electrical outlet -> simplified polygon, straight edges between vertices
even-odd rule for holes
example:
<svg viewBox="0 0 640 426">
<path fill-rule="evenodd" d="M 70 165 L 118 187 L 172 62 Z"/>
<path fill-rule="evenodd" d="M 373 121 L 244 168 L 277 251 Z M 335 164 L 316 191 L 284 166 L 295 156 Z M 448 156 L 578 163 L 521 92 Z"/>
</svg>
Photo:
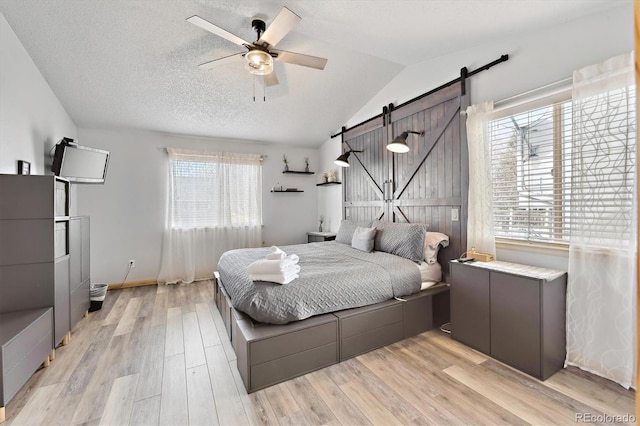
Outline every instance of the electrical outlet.
<svg viewBox="0 0 640 426">
<path fill-rule="evenodd" d="M 454 223 L 455 222 L 459 221 L 459 210 L 456 208 L 455 208 L 451 210 L 451 219 Z"/>
<path fill-rule="evenodd" d="M 135 259 L 130 259 L 129 261 L 129 265 L 131 268 L 135 268 L 136 264 L 136 263 Z"/>
</svg>

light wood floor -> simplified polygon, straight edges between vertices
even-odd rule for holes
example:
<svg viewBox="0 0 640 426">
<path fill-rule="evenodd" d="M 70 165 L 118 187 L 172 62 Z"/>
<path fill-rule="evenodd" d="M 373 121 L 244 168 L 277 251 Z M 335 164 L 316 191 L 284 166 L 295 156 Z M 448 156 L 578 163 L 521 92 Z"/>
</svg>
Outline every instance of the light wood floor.
<svg viewBox="0 0 640 426">
<path fill-rule="evenodd" d="M 50 367 L 38 371 L 6 408 L 7 425 L 38 424 L 166 424 L 170 425 L 304 424 L 574 424 L 578 413 L 597 415 L 633 414 L 635 394 L 613 383 L 573 368 L 563 370 L 545 382 L 535 380 L 452 340 L 440 331 L 432 331 L 250 395 L 245 392 L 235 365 L 235 355 L 225 334 L 221 318 L 213 304 L 213 284 L 208 281 L 190 285 L 141 287 L 109 291 L 103 309 L 83 320 L 74 331 L 69 345 L 59 348 Z M 600 418 L 598 423 L 614 422 L 615 418 Z"/>
</svg>

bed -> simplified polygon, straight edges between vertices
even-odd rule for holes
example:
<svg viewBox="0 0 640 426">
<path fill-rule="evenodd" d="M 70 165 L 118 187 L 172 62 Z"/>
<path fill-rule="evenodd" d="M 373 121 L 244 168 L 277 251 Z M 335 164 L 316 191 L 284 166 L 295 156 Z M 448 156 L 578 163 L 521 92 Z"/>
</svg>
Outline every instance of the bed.
<svg viewBox="0 0 640 426">
<path fill-rule="evenodd" d="M 300 277 L 286 285 L 251 280 L 246 266 L 268 254 L 269 248 L 243 249 L 228 251 L 221 257 L 216 274 L 216 304 L 222 315 L 230 339 L 237 356 L 238 369 L 248 392 L 252 392 L 423 332 L 447 322 L 449 313 L 448 287 L 443 283 L 425 281 L 422 277 L 433 278 L 435 268 L 439 268 L 437 261 L 429 263 L 424 258 L 426 251 L 424 226 L 421 238 L 407 244 L 407 236 L 415 234 L 420 225 L 408 224 L 398 233 L 396 227 L 378 223 L 378 233 L 387 236 L 376 241 L 378 250 L 364 251 L 347 244 L 361 224 L 344 221 L 335 242 L 322 242 L 281 247 L 285 252 L 299 255 Z M 435 247 L 443 245 L 446 241 L 440 238 Z M 437 255 L 437 250 L 430 250 L 430 256 Z"/>
<path fill-rule="evenodd" d="M 419 269 L 413 261 L 391 254 L 376 251 L 369 253 L 360 251 L 344 244 L 333 242 L 319 242 L 282 247 L 286 252 L 298 255 L 301 268 L 300 277 L 289 284 L 283 285 L 270 282 L 252 281 L 246 267 L 254 261 L 265 257 L 270 252 L 268 248 L 235 250 L 225 253 L 220 260 L 218 270 L 234 308 L 247 314 L 256 321 L 273 324 L 284 324 L 305 319 L 317 315 L 374 304 L 397 297 L 403 297 L 419 292 L 421 284 Z"/>
</svg>

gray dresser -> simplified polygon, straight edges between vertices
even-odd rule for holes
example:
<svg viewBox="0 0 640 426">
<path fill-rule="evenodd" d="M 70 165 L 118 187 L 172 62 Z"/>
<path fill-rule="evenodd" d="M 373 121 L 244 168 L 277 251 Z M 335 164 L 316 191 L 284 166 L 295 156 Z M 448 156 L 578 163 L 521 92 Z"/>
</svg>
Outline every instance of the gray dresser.
<svg viewBox="0 0 640 426">
<path fill-rule="evenodd" d="M 70 217 L 69 182 L 54 176 L 20 175 L 0 175 L 0 374 L 0 420 L 5 405 L 43 362 L 47 363 L 54 347 L 69 342 L 71 329 L 85 314 L 89 307 L 89 217 Z"/>
<path fill-rule="evenodd" d="M 563 367 L 566 352 L 565 319 L 566 284 L 567 276 L 565 272 L 498 261 L 465 263 L 451 261 L 451 332 L 452 338 L 539 379 L 545 380 Z"/>
</svg>

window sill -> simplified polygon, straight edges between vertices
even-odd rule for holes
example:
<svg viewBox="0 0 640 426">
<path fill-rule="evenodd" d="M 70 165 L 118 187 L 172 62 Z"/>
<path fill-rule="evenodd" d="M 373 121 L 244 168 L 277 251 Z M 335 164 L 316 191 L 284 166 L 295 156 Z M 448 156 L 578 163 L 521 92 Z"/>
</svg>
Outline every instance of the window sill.
<svg viewBox="0 0 640 426">
<path fill-rule="evenodd" d="M 569 253 L 569 245 L 561 243 L 557 244 L 543 243 L 520 240 L 496 238 L 496 249 L 504 249 L 521 251 L 525 251 L 531 253 L 537 253 L 551 255 L 568 257 Z"/>
</svg>

